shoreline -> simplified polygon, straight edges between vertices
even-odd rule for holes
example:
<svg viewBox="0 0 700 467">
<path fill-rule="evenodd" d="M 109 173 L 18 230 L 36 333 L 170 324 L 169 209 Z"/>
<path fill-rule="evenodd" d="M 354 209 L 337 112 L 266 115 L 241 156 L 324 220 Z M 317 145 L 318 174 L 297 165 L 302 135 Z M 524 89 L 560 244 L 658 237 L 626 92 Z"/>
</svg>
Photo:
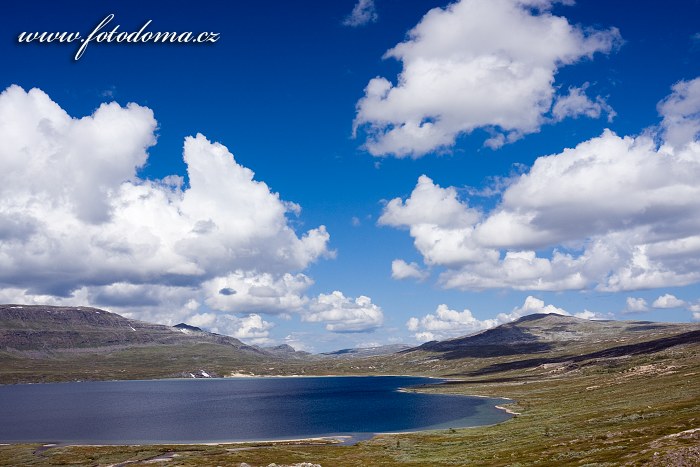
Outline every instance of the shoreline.
<svg viewBox="0 0 700 467">
<path fill-rule="evenodd" d="M 287 444 L 292 445 L 342 445 L 354 437 L 348 435 L 331 435 L 327 436 L 315 436 L 307 438 L 287 438 L 275 440 L 225 441 L 182 442 L 153 442 L 99 443 L 61 442 L 22 441 L 13 443 L 0 443 L 0 446 L 27 445 L 33 445 L 37 444 L 47 448 L 62 447 L 110 447 L 131 446 L 135 447 L 140 446 L 223 446 L 242 445 L 241 448 L 253 448 Z"/>
<path fill-rule="evenodd" d="M 251 449 L 283 445 L 327 445 L 331 446 L 352 445 L 380 436 L 391 436 L 411 434 L 423 434 L 448 429 L 446 428 L 426 428 L 416 430 L 389 432 L 374 432 L 351 434 L 335 434 L 294 438 L 247 440 L 184 442 L 169 442 L 165 441 L 151 442 L 96 443 L 41 441 L 0 442 L 0 446 L 35 444 L 47 449 L 64 446 L 87 447 L 148 446 L 237 446 L 243 449 Z M 243 379 L 257 378 L 261 379 L 274 378 L 328 378 L 351 377 L 363 378 L 372 377 L 396 377 L 421 378 L 438 381 L 431 384 L 420 384 L 415 386 L 399 387 L 395 391 L 410 393 L 429 393 L 420 390 L 432 384 L 438 385 L 448 382 L 461 382 L 462 380 L 454 378 L 442 378 L 437 376 L 405 375 L 392 374 L 388 375 L 262 375 L 244 374 L 233 374 L 228 376 L 213 378 L 188 378 L 184 377 L 129 380 L 88 380 L 30 383 L 21 383 L 5 384 L 8 386 L 26 384 L 51 384 L 89 382 L 135 382 L 210 380 Z M 473 429 L 501 424 L 521 414 L 501 405 L 492 405 L 496 409 L 513 416 L 506 420 L 492 424 L 456 427 L 458 429 Z M 516 402 L 512 399 L 482 395 L 460 394 L 447 392 L 447 395 L 499 400 L 501 404 Z"/>
<path fill-rule="evenodd" d="M 462 380 L 444 378 L 437 376 L 411 375 L 405 374 L 319 374 L 300 375 L 296 374 L 290 375 L 267 375 L 245 374 L 235 374 L 218 377 L 202 377 L 196 378 L 179 376 L 175 377 L 152 378 L 140 379 L 92 379 L 70 380 L 29 382 L 7 383 L 0 383 L 0 387 L 7 386 L 49 384 L 82 383 L 111 382 L 127 382 L 144 381 L 153 382 L 157 381 L 204 380 L 222 380 L 239 378 L 243 379 L 260 378 L 322 378 L 359 377 L 363 378 L 370 377 L 409 377 L 444 380 L 442 382 L 458 382 Z"/>
<path fill-rule="evenodd" d="M 496 405 L 495 408 L 503 411 L 514 416 L 518 416 L 522 414 L 520 412 L 516 412 L 506 407 L 500 406 L 501 405 Z"/>
</svg>

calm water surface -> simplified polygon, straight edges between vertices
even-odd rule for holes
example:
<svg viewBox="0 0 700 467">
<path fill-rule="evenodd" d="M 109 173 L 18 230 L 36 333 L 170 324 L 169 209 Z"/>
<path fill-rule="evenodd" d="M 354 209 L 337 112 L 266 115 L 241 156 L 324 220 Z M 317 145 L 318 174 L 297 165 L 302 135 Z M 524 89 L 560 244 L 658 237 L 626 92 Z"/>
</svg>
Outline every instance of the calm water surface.
<svg viewBox="0 0 700 467">
<path fill-rule="evenodd" d="M 398 388 L 435 382 L 427 378 L 405 377 L 314 377 L 310 378 L 247 378 L 178 380 L 88 382 L 0 386 L 0 442 L 18 442 L 22 441 L 117 444 L 125 443 L 200 442 L 262 440 L 337 435 L 354 435 L 360 439 L 372 433 L 486 425 L 504 421 L 511 416 L 493 406 L 506 400 L 399 392 Z"/>
</svg>

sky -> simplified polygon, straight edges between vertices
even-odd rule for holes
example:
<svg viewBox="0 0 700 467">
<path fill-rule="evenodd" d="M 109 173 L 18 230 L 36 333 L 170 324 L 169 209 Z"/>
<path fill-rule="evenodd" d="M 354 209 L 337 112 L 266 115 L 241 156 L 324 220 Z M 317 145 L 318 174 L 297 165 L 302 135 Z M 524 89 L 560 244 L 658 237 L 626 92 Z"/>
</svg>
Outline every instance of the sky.
<svg viewBox="0 0 700 467">
<path fill-rule="evenodd" d="M 133 318 L 172 325 L 184 322 L 263 346 L 284 344 L 314 352 L 397 343 L 414 344 L 473 333 L 538 312 L 567 314 L 582 318 L 690 322 L 700 320 L 700 28 L 700 2 L 692 0 L 622 2 L 529 0 L 372 0 L 235 2 L 223 1 L 43 1 L 5 4 L 0 26 L 0 303 L 96 306 Z M 65 34 L 50 42 L 48 32 Z M 158 33 L 173 33 L 158 42 Z"/>
</svg>

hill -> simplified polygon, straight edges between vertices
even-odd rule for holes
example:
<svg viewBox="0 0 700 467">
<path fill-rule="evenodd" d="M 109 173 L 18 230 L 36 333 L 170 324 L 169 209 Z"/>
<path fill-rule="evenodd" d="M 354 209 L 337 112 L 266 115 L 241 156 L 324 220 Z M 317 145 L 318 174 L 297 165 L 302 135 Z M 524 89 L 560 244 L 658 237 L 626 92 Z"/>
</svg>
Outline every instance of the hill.
<svg viewBox="0 0 700 467">
<path fill-rule="evenodd" d="M 644 321 L 589 320 L 555 314 L 532 314 L 506 324 L 471 335 L 443 341 L 432 341 L 405 352 L 423 351 L 437 353 L 443 359 L 450 359 L 466 357 L 491 357 L 528 354 L 579 348 L 594 345 L 604 345 L 608 343 L 620 343 L 642 339 L 649 340 L 653 338 L 700 328 L 696 326 L 682 323 L 659 323 Z"/>
<path fill-rule="evenodd" d="M 399 345 L 365 349 L 348 349 L 317 355 L 297 351 L 286 345 L 264 348 L 247 345 L 232 337 L 211 333 L 183 323 L 173 327 L 132 320 L 104 310 L 86 307 L 61 307 L 18 305 L 0 305 L 0 384 L 6 383 L 100 379 L 132 379 L 174 377 L 243 375 L 342 374 L 404 374 L 461 377 L 473 377 L 490 374 L 506 375 L 518 370 L 554 367 L 560 372 L 574 371 L 583 366 L 605 362 L 632 355 L 650 354 L 687 343 L 700 342 L 700 325 L 638 321 L 592 321 L 557 315 L 532 315 L 476 334 L 439 342 L 435 341 L 411 348 Z"/>
<path fill-rule="evenodd" d="M 374 465 L 505 465 L 700 465 L 700 432 L 698 421 L 700 402 L 700 324 L 674 324 L 637 321 L 588 321 L 554 315 L 533 315 L 487 331 L 442 342 L 432 342 L 389 355 L 348 358 L 310 356 L 299 360 L 250 360 L 250 366 L 241 365 L 241 357 L 225 359 L 198 349 L 196 368 L 208 368 L 218 362 L 224 371 L 242 367 L 259 374 L 264 371 L 324 374 L 406 374 L 451 377 L 443 384 L 407 390 L 504 397 L 514 400 L 506 406 L 518 415 L 505 423 L 484 427 L 400 434 L 384 434 L 352 446 L 330 446 L 318 440 L 247 444 L 232 449 L 230 445 L 96 446 L 12 445 L 0 446 L 0 465 L 30 465 L 89 464 L 93 465 L 138 464 L 171 459 L 179 465 L 299 465 L 303 462 L 339 466 Z M 115 355 L 119 364 L 138 364 L 138 358 L 127 350 L 101 353 L 90 350 L 86 361 L 79 360 L 82 350 L 22 361 L 27 374 L 36 378 L 47 372 L 56 379 L 70 379 L 74 374 L 56 375 L 50 366 L 65 359 L 84 368 L 97 368 L 101 372 L 87 375 L 96 379 L 103 378 L 107 370 L 126 367 L 107 363 L 107 355 Z M 141 347 L 147 365 L 171 366 L 170 355 L 185 363 L 182 347 L 160 344 Z M 32 354 L 38 351 L 0 351 L 0 375 L 7 381 L 9 368 L 21 368 L 7 355 Z M 128 367 L 124 373 L 114 373 L 123 379 L 138 373 Z M 290 348 L 279 348 L 281 354 L 292 353 Z M 205 348 L 214 352 L 222 347 L 210 346 Z M 155 348 L 168 350 L 155 356 Z M 163 377 L 164 371 L 148 377 Z"/>
<path fill-rule="evenodd" d="M 564 368 L 575 369 L 582 365 L 597 364 L 632 355 L 650 354 L 688 343 L 700 343 L 700 324 L 639 321 L 588 320 L 553 314 L 534 314 L 523 317 L 516 321 L 470 335 L 442 341 L 433 341 L 394 353 L 372 356 L 366 355 L 361 358 L 339 358 L 336 354 L 333 361 L 323 360 L 323 369 L 327 372 L 343 374 L 413 374 L 456 377 L 476 376 L 485 372 L 497 373 L 546 365 L 559 367 L 562 372 Z M 311 371 L 321 367 L 312 366 Z"/>
<path fill-rule="evenodd" d="M 407 350 L 411 347 L 403 344 L 390 344 L 392 345 L 387 345 L 371 347 L 364 347 L 344 349 L 332 352 L 322 353 L 321 355 L 326 357 L 341 358 L 361 358 L 365 357 L 389 355 L 402 351 Z"/>
<path fill-rule="evenodd" d="M 278 362 L 286 360 L 283 355 L 247 345 L 232 337 L 207 332 L 195 327 L 181 324 L 175 327 L 153 324 L 126 318 L 114 313 L 94 308 L 17 305 L 0 305 L 0 384 L 8 383 L 97 379 L 129 379 L 175 377 L 221 376 L 234 372 L 257 373 L 260 368 L 279 367 Z"/>
<path fill-rule="evenodd" d="M 38 350 L 47 352 L 60 350 L 151 345 L 156 344 L 171 345 L 201 343 L 209 343 L 230 346 L 242 351 L 260 353 L 259 349 L 247 345 L 232 337 L 204 332 L 198 328 L 182 324 L 173 327 L 132 320 L 104 310 L 88 307 L 67 307 L 16 305 L 0 305 L 0 349 L 12 349 L 18 351 Z"/>
</svg>

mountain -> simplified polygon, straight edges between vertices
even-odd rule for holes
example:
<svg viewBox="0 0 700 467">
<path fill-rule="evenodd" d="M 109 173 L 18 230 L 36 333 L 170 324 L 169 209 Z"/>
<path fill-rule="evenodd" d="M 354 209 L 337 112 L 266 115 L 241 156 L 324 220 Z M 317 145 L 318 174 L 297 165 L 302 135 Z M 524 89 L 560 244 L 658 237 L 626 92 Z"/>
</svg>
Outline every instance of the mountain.
<svg viewBox="0 0 700 467">
<path fill-rule="evenodd" d="M 323 356 L 337 358 L 361 358 L 365 357 L 389 355 L 411 348 L 407 345 L 401 344 L 392 344 L 388 345 L 369 347 L 343 349 L 336 351 L 324 353 L 320 354 Z"/>
<path fill-rule="evenodd" d="M 446 376 L 474 376 L 515 371 L 549 365 L 573 368 L 593 362 L 599 364 L 630 355 L 652 354 L 681 345 L 700 342 L 700 325 L 638 321 L 593 321 L 558 315 L 530 315 L 513 322 L 475 334 L 438 342 L 429 342 L 413 348 L 397 345 L 342 350 L 319 355 L 298 351 L 287 345 L 263 348 L 247 345 L 232 337 L 211 333 L 184 323 L 171 327 L 134 320 L 97 308 L 17 305 L 0 305 L 0 384 L 9 383 L 54 381 L 243 375 L 348 374 L 404 374 Z"/>
<path fill-rule="evenodd" d="M 688 329 L 697 329 L 697 326 L 680 323 L 659 323 L 644 321 L 589 320 L 556 314 L 532 314 L 506 324 L 471 335 L 443 341 L 432 341 L 404 352 L 426 351 L 440 354 L 441 358 L 492 357 L 538 353 L 569 349 L 597 344 L 618 343 L 668 334 Z"/>
<path fill-rule="evenodd" d="M 635 356 L 653 356 L 677 348 L 700 345 L 700 324 L 682 323 L 663 323 L 644 321 L 589 320 L 553 314 L 534 314 L 523 317 L 516 321 L 474 334 L 443 341 L 434 341 L 377 359 L 367 359 L 362 368 L 376 368 L 383 372 L 414 373 L 438 376 L 471 377 L 498 374 L 505 380 L 520 371 L 554 371 L 563 374 L 590 366 L 600 368 L 618 365 L 620 361 Z"/>
<path fill-rule="evenodd" d="M 117 314 L 95 308 L 22 305 L 0 305 L 0 384 L 5 383 L 75 380 L 86 379 L 128 379 L 174 377 L 189 377 L 201 375 L 222 376 L 231 373 L 258 373 L 260 368 L 268 368 L 282 359 L 278 355 L 243 343 L 232 337 L 207 332 L 193 326 L 182 324 L 175 327 L 153 324 L 126 318 Z"/>
<path fill-rule="evenodd" d="M 267 352 L 277 357 L 284 359 L 293 359 L 312 360 L 318 357 L 310 353 L 303 351 L 299 351 L 295 349 L 291 346 L 287 344 L 283 344 L 277 346 L 263 347 L 262 349 Z"/>
<path fill-rule="evenodd" d="M 246 461 L 265 459 L 288 465 L 306 458 L 325 465 L 345 465 L 339 459 L 349 459 L 355 465 L 405 465 L 409 458 L 412 465 L 512 465 L 515 459 L 521 465 L 698 465 L 698 415 L 700 411 L 700 324 L 635 321 L 591 321 L 556 315 L 532 315 L 476 334 L 410 348 L 347 349 L 319 356 L 298 352 L 286 345 L 261 349 L 187 325 L 168 327 L 132 320 L 95 308 L 41 307 L 0 305 L 0 384 L 29 382 L 273 374 L 350 375 L 379 375 L 398 374 L 448 377 L 442 384 L 409 388 L 405 390 L 509 398 L 504 407 L 516 415 L 506 423 L 472 429 L 448 429 L 400 435 L 384 435 L 354 446 L 324 446 L 303 441 L 273 446 L 263 443 L 251 450 L 225 449 L 221 446 L 148 446 L 150 460 L 176 455 L 180 465 L 242 464 Z M 42 465 L 66 463 L 66 459 L 85 464 L 126 464 L 144 458 L 144 446 L 40 447 L 29 445 L 0 446 L 0 465 L 18 465 L 17 458 Z"/>
<path fill-rule="evenodd" d="M 184 332 L 190 331 L 195 332 L 204 332 L 201 328 L 194 326 L 189 325 L 185 323 L 179 323 L 172 327 L 179 329 Z"/>
<path fill-rule="evenodd" d="M 247 345 L 232 337 L 204 332 L 199 328 L 181 324 L 174 327 L 153 324 L 129 319 L 108 311 L 87 307 L 68 307 L 17 305 L 0 305 L 0 349 L 20 351 L 34 350 L 49 351 L 57 351 L 63 349 L 84 349 L 108 347 L 149 345 L 156 344 L 171 345 L 201 343 L 209 343 L 229 346 L 245 352 L 260 353 L 259 349 Z"/>
</svg>

